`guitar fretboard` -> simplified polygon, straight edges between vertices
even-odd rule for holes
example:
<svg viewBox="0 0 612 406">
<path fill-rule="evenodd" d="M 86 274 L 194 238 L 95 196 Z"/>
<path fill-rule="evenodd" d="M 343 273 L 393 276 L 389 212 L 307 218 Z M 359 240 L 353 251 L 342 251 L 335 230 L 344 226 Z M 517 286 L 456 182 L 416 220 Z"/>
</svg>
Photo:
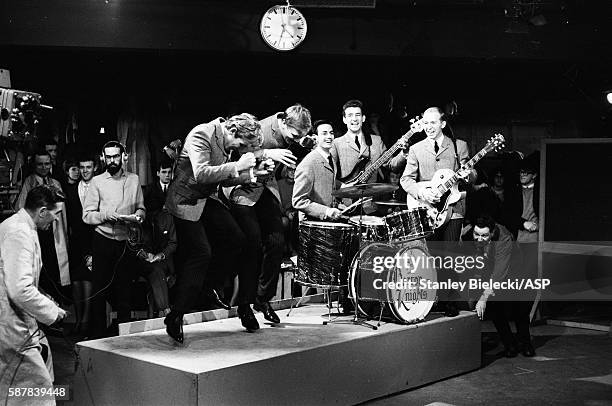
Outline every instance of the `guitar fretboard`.
<svg viewBox="0 0 612 406">
<path fill-rule="evenodd" d="M 408 135 L 408 140 L 413 134 L 412 129 L 405 134 L 392 146 L 383 153 L 380 157 L 367 167 L 366 167 L 361 175 L 357 179 L 357 184 L 365 183 L 379 168 L 391 159 L 391 158 L 400 147 L 402 139 Z"/>
</svg>

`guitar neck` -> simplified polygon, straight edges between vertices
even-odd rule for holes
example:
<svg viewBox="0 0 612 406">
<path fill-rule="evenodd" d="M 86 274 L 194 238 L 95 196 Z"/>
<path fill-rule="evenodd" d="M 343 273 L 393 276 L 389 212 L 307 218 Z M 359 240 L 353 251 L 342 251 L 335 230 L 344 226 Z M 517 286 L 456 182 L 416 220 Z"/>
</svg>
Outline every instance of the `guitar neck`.
<svg viewBox="0 0 612 406">
<path fill-rule="evenodd" d="M 467 161 L 463 168 L 471 170 L 479 160 L 481 160 L 490 150 L 488 146 L 486 146 L 482 149 L 468 161 Z M 445 193 L 460 179 L 456 171 L 453 176 L 452 176 L 445 182 L 438 186 L 438 190 L 441 195 Z"/>
<path fill-rule="evenodd" d="M 379 158 L 365 168 L 362 174 L 357 178 L 357 183 L 365 183 L 378 169 L 389 161 L 395 153 L 397 151 L 400 149 L 402 139 L 406 136 L 408 136 L 407 140 L 413 135 L 412 131 L 409 131 L 403 136 L 380 156 Z"/>
</svg>

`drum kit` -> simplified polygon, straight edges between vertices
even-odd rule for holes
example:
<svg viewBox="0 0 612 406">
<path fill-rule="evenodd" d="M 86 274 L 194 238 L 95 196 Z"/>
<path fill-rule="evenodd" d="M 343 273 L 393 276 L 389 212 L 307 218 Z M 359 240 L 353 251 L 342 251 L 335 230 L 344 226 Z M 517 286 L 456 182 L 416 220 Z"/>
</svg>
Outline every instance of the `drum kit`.
<svg viewBox="0 0 612 406">
<path fill-rule="evenodd" d="M 377 328 L 364 320 L 378 318 L 379 325 L 382 318 L 405 324 L 422 321 L 431 309 L 436 297 L 436 291 L 428 288 L 422 280 L 436 281 L 436 269 L 427 267 L 429 262 L 426 258 L 428 254 L 425 238 L 433 234 L 433 226 L 424 208 L 396 211 L 382 217 L 365 215 L 361 204 L 360 214 L 346 218 L 349 222 L 300 221 L 296 282 L 308 287 L 322 288 L 326 293 L 331 306 L 330 292 L 347 288 L 355 309 L 354 318 L 351 323 Z M 381 183 L 372 183 L 351 186 L 334 191 L 334 197 L 358 199 L 364 202 L 366 197 L 371 197 L 395 191 L 399 186 Z M 402 208 L 404 203 L 392 200 L 373 202 L 380 206 Z M 329 318 L 324 324 L 332 322 L 330 313 Z M 381 266 L 381 261 L 387 261 L 385 265 L 393 266 Z M 410 258 L 403 261 L 394 258 Z"/>
</svg>

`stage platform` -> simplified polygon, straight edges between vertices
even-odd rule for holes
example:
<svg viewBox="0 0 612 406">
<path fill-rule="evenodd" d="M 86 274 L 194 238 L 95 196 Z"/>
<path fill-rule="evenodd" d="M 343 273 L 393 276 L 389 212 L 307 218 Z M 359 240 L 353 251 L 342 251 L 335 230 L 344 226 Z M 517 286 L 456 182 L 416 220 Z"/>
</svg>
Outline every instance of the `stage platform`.
<svg viewBox="0 0 612 406">
<path fill-rule="evenodd" d="M 80 361 L 74 380 L 74 397 L 76 405 L 296 405 L 353 404 L 413 388 L 479 368 L 481 360 L 480 323 L 474 313 L 464 312 L 453 319 L 430 313 L 426 321 L 411 326 L 384 322 L 377 331 L 351 324 L 337 324 L 321 325 L 328 308 L 321 304 L 311 304 L 293 310 L 290 317 L 286 317 L 287 310 L 278 311 L 282 323 L 273 326 L 256 313 L 261 329 L 254 333 L 246 332 L 236 317 L 188 325 L 184 326 L 185 344 L 174 344 L 162 329 L 78 343 Z"/>
</svg>

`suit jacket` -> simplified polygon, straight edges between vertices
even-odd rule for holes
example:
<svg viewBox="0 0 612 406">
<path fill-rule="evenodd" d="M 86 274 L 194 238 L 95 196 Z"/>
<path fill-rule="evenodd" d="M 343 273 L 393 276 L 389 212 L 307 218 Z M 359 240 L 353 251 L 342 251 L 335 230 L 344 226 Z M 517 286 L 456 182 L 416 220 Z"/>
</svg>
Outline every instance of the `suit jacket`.
<svg viewBox="0 0 612 406">
<path fill-rule="evenodd" d="M 162 189 L 159 180 L 155 182 L 150 184 L 143 187 L 143 192 L 144 204 L 147 211 L 157 211 L 162 209 L 165 203 L 166 199 L 166 193 L 164 193 Z"/>
<path fill-rule="evenodd" d="M 249 170 L 238 174 L 236 162 L 228 162 L 229 156 L 224 147 L 224 137 L 221 125 L 223 119 L 219 118 L 208 123 L 199 125 L 192 129 L 187 136 L 184 146 L 178 158 L 175 172 L 176 176 L 167 193 L 166 206 L 169 212 L 179 218 L 191 221 L 198 221 L 202 214 L 207 198 L 217 192 L 219 184 L 227 186 L 250 182 Z"/>
<path fill-rule="evenodd" d="M 309 217 L 320 219 L 325 219 L 326 210 L 332 206 L 334 200 L 331 194 L 334 189 L 335 183 L 335 170 L 317 149 L 309 153 L 296 168 L 292 199 L 293 207 Z"/>
<path fill-rule="evenodd" d="M 39 347 L 39 339 L 44 334 L 35 334 L 38 329 L 37 321 L 50 326 L 57 318 L 60 308 L 38 290 L 41 266 L 42 266 L 41 252 L 35 224 L 24 208 L 0 224 L 0 315 L 0 332 L 0 363 L 5 366 L 15 358 L 16 353 L 24 354 L 28 349 Z M 30 340 L 25 339 L 31 336 Z"/>
<path fill-rule="evenodd" d="M 174 221 L 172 215 L 166 210 L 160 210 L 150 214 L 145 220 L 142 226 L 143 234 L 143 249 L 153 254 L 163 253 L 167 259 L 163 260 L 167 263 L 169 273 L 174 273 L 174 262 L 172 257 L 177 248 L 177 239 Z"/>
<path fill-rule="evenodd" d="M 454 147 L 452 141 L 449 137 L 444 136 L 437 156 L 434 151 L 434 147 L 429 139 L 425 139 L 415 144 L 410 148 L 406 162 L 406 166 L 400 181 L 401 185 L 412 197 L 417 198 L 419 192 L 424 186 L 421 182 L 431 180 L 435 172 L 439 169 L 450 169 L 455 171 L 459 169 L 456 162 Z M 467 143 L 460 139 L 456 140 L 458 158 L 460 165 L 465 164 L 470 158 Z M 465 216 L 465 198 L 461 198 L 455 205 L 453 211 L 461 216 Z"/>
<path fill-rule="evenodd" d="M 266 188 L 278 199 L 281 204 L 281 197 L 277 180 L 277 177 L 282 176 L 284 164 L 275 169 L 275 175 L 267 177 L 265 181 L 261 181 L 249 184 L 247 188 L 237 187 L 227 189 L 224 192 L 230 201 L 235 204 L 248 206 L 252 206 L 256 204 Z M 263 135 L 262 151 L 256 153 L 256 157 L 262 158 L 265 149 L 271 149 L 288 148 L 289 144 L 284 138 L 278 125 L 277 115 L 281 113 L 277 113 L 260 121 Z"/>
<path fill-rule="evenodd" d="M 506 188 L 504 202 L 502 206 L 502 222 L 512 233 L 516 239 L 519 230 L 525 230 L 523 225 L 526 219 L 522 218 L 523 210 L 523 201 L 522 186 L 518 185 L 510 188 Z M 539 218 L 540 181 L 537 178 L 534 185 L 533 200 L 533 207 L 535 215 Z"/>
</svg>

